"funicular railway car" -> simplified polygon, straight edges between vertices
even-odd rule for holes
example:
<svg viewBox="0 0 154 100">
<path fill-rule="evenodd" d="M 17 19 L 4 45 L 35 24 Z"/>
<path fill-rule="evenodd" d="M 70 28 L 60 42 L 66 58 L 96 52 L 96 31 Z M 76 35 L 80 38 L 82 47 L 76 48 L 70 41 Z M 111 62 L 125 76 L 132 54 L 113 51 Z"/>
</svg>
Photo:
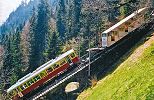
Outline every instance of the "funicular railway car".
<svg viewBox="0 0 154 100">
<path fill-rule="evenodd" d="M 145 21 L 145 13 L 148 8 L 144 7 L 146 8 L 142 8 L 136 11 L 119 22 L 108 29 L 106 31 L 102 32 L 102 48 L 110 47 L 112 45 L 116 42 L 124 37 L 130 32 L 131 32 L 141 26 Z"/>
<path fill-rule="evenodd" d="M 48 61 L 48 62 L 41 66 L 31 73 L 30 73 L 24 77 L 19 80 L 7 90 L 8 95 L 9 93 L 10 98 L 12 98 L 14 100 L 18 100 L 24 96 L 45 83 L 53 78 L 69 69 L 69 68 L 75 64 L 77 64 L 79 61 L 79 59 L 77 55 L 73 49 L 70 50 L 63 54 L 53 60 Z"/>
</svg>

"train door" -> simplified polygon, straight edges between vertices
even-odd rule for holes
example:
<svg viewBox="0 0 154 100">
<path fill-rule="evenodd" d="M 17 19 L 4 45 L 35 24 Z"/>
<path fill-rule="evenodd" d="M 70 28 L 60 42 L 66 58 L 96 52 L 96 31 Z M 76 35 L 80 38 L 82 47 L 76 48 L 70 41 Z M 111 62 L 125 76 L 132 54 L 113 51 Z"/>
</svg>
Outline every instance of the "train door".
<svg viewBox="0 0 154 100">
<path fill-rule="evenodd" d="M 107 41 L 108 43 L 107 38 L 107 34 L 106 33 L 102 33 L 102 45 L 103 49 L 105 47 L 107 47 Z"/>
<path fill-rule="evenodd" d="M 125 32 L 128 32 L 128 26 L 125 26 Z"/>
<path fill-rule="evenodd" d="M 111 35 L 111 41 L 115 41 L 115 36 L 113 35 Z"/>
</svg>

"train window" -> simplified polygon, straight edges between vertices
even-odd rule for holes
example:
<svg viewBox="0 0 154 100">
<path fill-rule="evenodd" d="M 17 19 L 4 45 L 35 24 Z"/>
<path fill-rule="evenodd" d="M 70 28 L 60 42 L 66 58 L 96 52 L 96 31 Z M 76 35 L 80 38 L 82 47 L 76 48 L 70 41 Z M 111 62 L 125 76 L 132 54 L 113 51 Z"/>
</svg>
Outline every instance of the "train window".
<svg viewBox="0 0 154 100">
<path fill-rule="evenodd" d="M 131 18 L 132 22 L 134 19 L 135 18 Z"/>
<path fill-rule="evenodd" d="M 54 69 L 59 67 L 59 64 L 54 64 L 53 67 L 54 65 Z"/>
<path fill-rule="evenodd" d="M 30 81 L 27 82 L 28 86 L 30 86 L 32 85 L 28 82 Z"/>
<path fill-rule="evenodd" d="M 46 76 L 46 73 L 45 72 L 41 72 L 40 75 L 42 77 Z"/>
<path fill-rule="evenodd" d="M 31 86 L 34 82 L 32 79 L 27 82 L 28 86 Z"/>
<path fill-rule="evenodd" d="M 113 31 L 108 34 L 110 36 L 111 36 L 113 32 Z"/>
<path fill-rule="evenodd" d="M 126 29 L 125 32 L 128 32 L 128 29 Z"/>
<path fill-rule="evenodd" d="M 33 78 L 35 82 L 41 79 L 39 75 L 38 75 Z"/>
<path fill-rule="evenodd" d="M 24 85 L 22 85 L 19 87 L 23 90 L 27 88 L 28 87 L 25 83 Z"/>
<path fill-rule="evenodd" d="M 13 95 L 16 95 L 17 93 L 17 91 L 15 90 L 13 90 Z"/>
<path fill-rule="evenodd" d="M 33 84 L 34 82 L 31 78 L 30 82 Z"/>
<path fill-rule="evenodd" d="M 62 60 L 60 64 L 61 66 L 65 64 L 67 62 L 64 60 Z"/>
<path fill-rule="evenodd" d="M 132 23 L 130 22 L 126 22 L 125 25 L 130 25 Z"/>
<path fill-rule="evenodd" d="M 104 33 L 103 32 L 102 37 L 107 37 L 106 33 Z"/>
<path fill-rule="evenodd" d="M 56 68 L 60 67 L 59 66 L 59 64 L 56 64 Z"/>
<path fill-rule="evenodd" d="M 21 87 L 19 87 L 17 88 L 20 93 L 22 91 Z"/>
<path fill-rule="evenodd" d="M 23 85 L 19 87 L 22 89 L 23 91 L 25 88 Z"/>
<path fill-rule="evenodd" d="M 119 32 L 115 31 L 113 33 L 114 37 L 116 35 L 118 35 L 118 33 Z"/>
<path fill-rule="evenodd" d="M 124 29 L 125 28 L 121 27 L 120 26 L 119 31 L 123 31 Z"/>
<path fill-rule="evenodd" d="M 47 71 L 48 73 L 52 72 L 53 69 L 51 67 L 47 69 Z"/>
<path fill-rule="evenodd" d="M 25 83 L 24 86 L 26 88 L 29 86 Z"/>
<path fill-rule="evenodd" d="M 70 58 L 75 58 L 75 54 L 73 53 L 69 55 L 72 57 Z"/>
<path fill-rule="evenodd" d="M 56 68 L 56 64 L 54 64 L 53 66 L 54 70 Z"/>
<path fill-rule="evenodd" d="M 9 94 L 10 97 L 12 98 L 14 94 L 12 90 Z"/>
</svg>

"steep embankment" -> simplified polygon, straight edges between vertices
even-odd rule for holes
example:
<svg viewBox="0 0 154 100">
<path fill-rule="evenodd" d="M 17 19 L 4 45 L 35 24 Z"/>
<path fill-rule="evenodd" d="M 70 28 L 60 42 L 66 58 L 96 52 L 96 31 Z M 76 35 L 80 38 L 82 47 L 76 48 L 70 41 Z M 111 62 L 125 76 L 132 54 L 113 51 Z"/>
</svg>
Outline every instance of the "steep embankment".
<svg viewBox="0 0 154 100">
<path fill-rule="evenodd" d="M 99 81 L 95 87 L 87 89 L 82 93 L 79 95 L 78 100 L 154 100 L 154 36 L 151 36 L 149 40 L 145 41 L 145 43 L 141 45 L 135 50 L 131 50 L 131 52 L 121 59 L 121 62 L 124 58 L 126 60 L 120 64 L 115 71 L 110 74 L 109 74 L 103 79 Z"/>
</svg>

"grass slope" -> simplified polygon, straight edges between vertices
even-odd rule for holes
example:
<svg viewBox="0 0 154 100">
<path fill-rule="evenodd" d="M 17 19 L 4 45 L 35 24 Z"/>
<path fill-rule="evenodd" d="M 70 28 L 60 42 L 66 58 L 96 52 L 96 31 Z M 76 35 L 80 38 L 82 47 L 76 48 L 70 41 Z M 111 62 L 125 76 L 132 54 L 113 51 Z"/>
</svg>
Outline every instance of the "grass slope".
<svg viewBox="0 0 154 100">
<path fill-rule="evenodd" d="M 108 75 L 103 79 L 99 81 L 95 87 L 87 89 L 82 93 L 79 95 L 78 100 L 154 100 L 154 37 L 153 35 L 150 39 L 140 46 L 134 51 L 132 53 L 128 58 L 125 58 L 126 60 L 118 66 L 118 68 L 112 73 Z"/>
</svg>

